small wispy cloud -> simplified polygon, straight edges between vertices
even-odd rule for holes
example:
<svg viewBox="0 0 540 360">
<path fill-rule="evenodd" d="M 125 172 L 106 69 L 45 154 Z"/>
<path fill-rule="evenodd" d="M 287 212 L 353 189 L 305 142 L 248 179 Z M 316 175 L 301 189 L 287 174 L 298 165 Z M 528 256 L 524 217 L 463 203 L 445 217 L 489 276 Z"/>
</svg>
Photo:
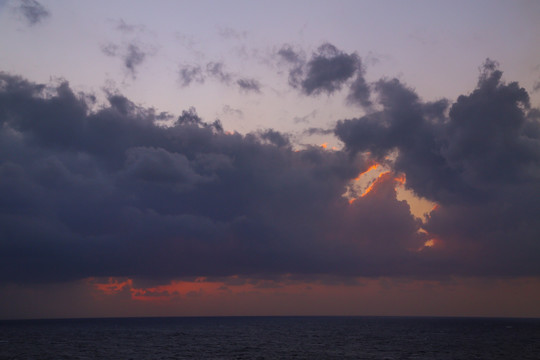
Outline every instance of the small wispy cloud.
<svg viewBox="0 0 540 360">
<path fill-rule="evenodd" d="M 22 15 L 25 21 L 31 26 L 41 23 L 45 19 L 50 16 L 50 13 L 42 4 L 35 0 L 20 0 L 20 5 L 15 7 L 15 11 Z"/>
</svg>

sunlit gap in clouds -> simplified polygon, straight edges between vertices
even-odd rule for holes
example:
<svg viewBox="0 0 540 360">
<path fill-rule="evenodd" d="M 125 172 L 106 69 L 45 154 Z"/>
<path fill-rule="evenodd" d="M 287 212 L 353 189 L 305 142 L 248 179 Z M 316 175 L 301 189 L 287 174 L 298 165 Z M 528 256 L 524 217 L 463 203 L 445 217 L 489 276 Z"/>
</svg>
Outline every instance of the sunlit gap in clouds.
<svg viewBox="0 0 540 360">
<path fill-rule="evenodd" d="M 406 175 L 403 173 L 395 173 L 392 169 L 392 162 L 396 159 L 396 154 L 385 157 L 385 163 L 380 163 L 372 161 L 370 166 L 366 169 L 362 171 L 349 183 L 345 192 L 342 196 L 348 200 L 349 204 L 353 204 L 360 199 L 370 194 L 380 181 L 387 181 L 390 176 L 393 182 L 397 200 L 406 202 L 409 206 L 411 214 L 417 218 L 423 223 L 425 223 L 432 211 L 438 210 L 439 205 L 422 197 L 418 196 L 411 190 L 406 188 Z M 418 232 L 424 234 L 429 238 L 419 249 L 410 249 L 413 251 L 420 251 L 440 245 L 441 241 L 432 237 L 426 230 L 421 227 Z M 369 157 L 369 152 L 365 155 Z"/>
<path fill-rule="evenodd" d="M 368 194 L 373 188 L 376 183 L 386 174 L 392 173 L 392 167 L 388 164 L 374 162 L 365 170 L 359 173 L 357 177 L 350 182 L 345 193 L 343 195 L 351 204 L 359 198 Z M 394 179 L 396 185 L 397 199 L 406 201 L 409 205 L 412 214 L 416 217 L 424 220 L 427 215 L 438 206 L 433 202 L 418 196 L 406 187 L 406 176 L 404 173 L 394 174 Z M 392 160 L 389 156 L 386 160 Z"/>
</svg>

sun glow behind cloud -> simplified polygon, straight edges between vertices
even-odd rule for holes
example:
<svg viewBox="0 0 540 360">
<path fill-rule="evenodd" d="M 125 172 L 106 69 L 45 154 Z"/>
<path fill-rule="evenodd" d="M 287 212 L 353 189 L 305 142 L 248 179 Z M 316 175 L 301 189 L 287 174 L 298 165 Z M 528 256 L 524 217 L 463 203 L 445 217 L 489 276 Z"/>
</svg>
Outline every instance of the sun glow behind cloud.
<svg viewBox="0 0 540 360">
<path fill-rule="evenodd" d="M 354 203 L 357 199 L 365 196 L 372 191 L 377 181 L 391 173 L 390 168 L 384 165 L 378 163 L 374 163 L 365 170 L 359 173 L 357 177 L 350 183 L 346 192 L 342 195 L 347 199 L 350 204 Z M 426 199 L 415 195 L 414 192 L 406 188 L 406 178 L 405 174 L 401 173 L 394 176 L 393 180 L 396 185 L 397 199 L 405 201 L 409 204 L 411 212 L 416 218 L 424 219 L 432 211 L 436 208 L 434 203 Z"/>
</svg>

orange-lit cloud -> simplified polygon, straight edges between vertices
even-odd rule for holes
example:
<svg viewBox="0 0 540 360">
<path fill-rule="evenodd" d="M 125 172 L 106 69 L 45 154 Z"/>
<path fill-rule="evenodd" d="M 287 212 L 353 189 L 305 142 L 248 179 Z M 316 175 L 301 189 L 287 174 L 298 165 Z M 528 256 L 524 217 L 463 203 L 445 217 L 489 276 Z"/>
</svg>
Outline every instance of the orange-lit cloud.
<svg viewBox="0 0 540 360">
<path fill-rule="evenodd" d="M 431 239 L 427 240 L 424 244 L 424 247 L 433 247 L 435 244 L 435 239 Z"/>
<path fill-rule="evenodd" d="M 379 174 L 370 184 L 363 192 L 359 197 L 355 198 L 349 198 L 349 204 L 353 203 L 360 198 L 364 197 L 373 191 L 373 190 L 380 182 L 388 180 L 392 173 L 391 171 L 384 171 Z M 404 184 L 405 180 L 405 175 L 401 175 L 393 178 L 391 180 L 399 184 Z M 360 177 L 370 171 L 374 170 L 378 168 L 379 164 L 374 164 L 367 170 L 359 175 Z"/>
<path fill-rule="evenodd" d="M 107 282 L 101 283 L 97 282 L 94 278 L 88 280 L 95 286 L 95 288 L 107 295 L 112 295 L 120 292 L 125 289 L 131 289 L 133 285 L 132 279 L 122 280 L 116 279 L 118 278 L 109 277 Z"/>
<path fill-rule="evenodd" d="M 365 179 L 365 178 L 370 177 L 369 174 L 375 170 L 377 170 L 381 165 L 378 163 L 373 162 L 367 169 L 366 169 L 358 174 L 356 178 L 352 181 L 357 182 L 358 182 Z M 343 195 L 345 196 L 343 197 L 349 197 L 349 201 L 348 199 L 349 204 L 352 204 L 357 198 L 353 196 L 357 196 L 355 195 L 351 195 L 351 193 L 347 193 Z M 374 180 L 371 184 L 370 186 L 373 185 Z"/>
<path fill-rule="evenodd" d="M 135 301 L 152 303 L 156 304 L 163 303 L 167 303 L 175 300 L 198 297 L 217 297 L 227 294 L 232 295 L 250 293 L 256 293 L 260 295 L 281 293 L 282 294 L 298 294 L 304 292 L 307 288 L 311 291 L 318 288 L 322 288 L 328 286 L 318 282 L 310 283 L 289 280 L 285 276 L 281 281 L 275 280 L 241 279 L 236 276 L 231 276 L 220 281 L 216 280 L 212 280 L 202 277 L 192 280 L 173 280 L 166 284 L 148 287 L 137 287 L 132 279 L 125 280 L 110 278 L 103 282 L 93 278 L 88 281 L 99 293 L 110 296 L 118 295 L 122 290 L 128 292 L 131 299 Z"/>
<path fill-rule="evenodd" d="M 381 164 L 375 163 L 374 163 L 364 171 L 358 174 L 358 175 L 354 180 L 358 181 L 364 175 L 373 170 L 377 169 L 380 165 Z"/>
<path fill-rule="evenodd" d="M 401 185 L 404 185 L 406 182 L 406 175 L 404 173 L 400 173 L 398 176 L 394 177 L 394 181 L 395 181 Z"/>
<path fill-rule="evenodd" d="M 116 293 L 106 293 L 93 307 L 103 306 L 102 311 L 110 310 L 112 315 L 117 315 L 120 308 L 131 309 L 138 316 L 154 316 L 158 314 L 181 316 L 210 315 L 362 315 L 483 316 L 539 316 L 537 301 L 540 295 L 539 278 L 495 280 L 468 278 L 463 279 L 457 278 L 443 281 L 385 277 L 375 278 L 350 278 L 347 282 L 316 280 L 293 280 L 286 277 L 280 280 L 260 280 L 245 278 L 229 277 L 219 280 L 200 278 L 193 280 L 175 280 L 167 284 L 151 287 L 132 288 L 130 297 L 118 298 Z M 125 283 L 124 292 L 135 283 L 124 279 L 105 279 L 104 284 Z M 94 285 L 93 289 L 101 292 L 107 288 Z M 485 300 L 471 303 L 470 298 Z"/>
<path fill-rule="evenodd" d="M 381 181 L 388 176 L 389 173 L 390 175 L 390 171 L 386 171 L 379 174 L 379 175 L 366 189 L 362 194 L 361 197 L 363 197 L 370 193 L 379 181 Z"/>
</svg>

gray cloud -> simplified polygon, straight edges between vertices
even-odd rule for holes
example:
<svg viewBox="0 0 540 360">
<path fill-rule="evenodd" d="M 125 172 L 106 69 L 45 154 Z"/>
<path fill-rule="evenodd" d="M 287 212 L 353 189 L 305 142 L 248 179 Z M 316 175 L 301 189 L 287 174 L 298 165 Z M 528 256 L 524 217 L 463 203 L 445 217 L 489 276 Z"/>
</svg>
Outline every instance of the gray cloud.
<svg viewBox="0 0 540 360">
<path fill-rule="evenodd" d="M 20 2 L 21 4 L 14 9 L 25 17 L 24 18 L 28 23 L 31 26 L 35 25 L 41 22 L 46 18 L 50 16 L 49 12 L 42 4 L 35 0 L 21 0 Z"/>
<path fill-rule="evenodd" d="M 237 84 L 240 88 L 242 90 L 248 92 L 253 92 L 260 93 L 260 89 L 261 85 L 260 84 L 257 80 L 253 79 L 247 79 L 243 78 L 245 79 L 239 79 L 237 80 Z"/>
<path fill-rule="evenodd" d="M 152 54 L 152 50 L 144 49 L 141 45 L 134 42 L 130 42 L 121 46 L 113 43 L 110 43 L 102 46 L 101 49 L 104 54 L 111 57 L 119 57 L 123 62 L 124 67 L 134 80 L 136 78 L 137 72 L 138 67 L 143 64 L 147 57 Z"/>
<path fill-rule="evenodd" d="M 307 129 L 302 133 L 309 135 L 328 135 L 334 133 L 334 129 L 331 129 L 317 128 L 312 127 Z"/>
<path fill-rule="evenodd" d="M 204 83 L 205 77 L 202 70 L 201 66 L 185 65 L 181 65 L 179 71 L 179 77 L 181 86 L 185 87 L 189 85 L 194 82 L 200 83 Z"/>
<path fill-rule="evenodd" d="M 324 92 L 330 94 L 340 89 L 343 83 L 354 75 L 358 68 L 359 64 L 359 57 L 355 54 L 346 54 L 340 51 L 333 45 L 327 43 L 320 46 L 317 51 L 306 65 L 307 66 L 306 75 L 299 84 L 304 92 L 308 95 L 317 94 Z"/>
<path fill-rule="evenodd" d="M 533 91 L 536 92 L 540 90 L 540 80 L 539 80 L 537 81 L 536 81 L 533 87 Z"/>
<path fill-rule="evenodd" d="M 334 131 L 346 149 L 329 151 L 312 145 L 299 150 L 292 147 L 289 135 L 270 129 L 247 134 L 225 132 L 220 122 L 207 123 L 192 109 L 183 112 L 170 128 L 157 125 L 164 115 L 138 106 L 120 94 L 108 94 L 109 104 L 91 112 L 86 96 L 75 94 L 66 82 L 54 89 L 6 74 L 0 74 L 0 282 L 60 281 L 95 276 L 125 276 L 151 278 L 158 282 L 183 276 L 215 276 L 241 275 L 272 278 L 284 274 L 299 276 L 399 276 L 444 277 L 454 275 L 485 275 L 528 276 L 540 274 L 540 230 L 537 219 L 540 208 L 540 110 L 531 108 L 526 91 L 514 83 L 505 83 L 497 67 L 487 61 L 475 90 L 451 104 L 447 101 L 423 102 L 413 90 L 393 78 L 373 83 L 373 98 L 378 110 L 359 118 L 339 121 Z M 342 196 L 354 178 L 376 161 L 383 162 L 392 169 L 373 183 L 372 190 L 352 203 Z M 408 204 L 396 198 L 396 177 L 405 173 L 407 188 L 439 205 L 423 222 L 412 215 Z M 422 246 L 431 237 L 438 244 L 432 248 Z"/>
<path fill-rule="evenodd" d="M 225 84 L 229 84 L 231 82 L 232 76 L 232 75 L 224 70 L 224 64 L 220 62 L 209 62 L 206 66 L 206 70 L 208 75 L 211 76 L 215 78 L 219 81 Z"/>
<path fill-rule="evenodd" d="M 295 51 L 291 46 L 286 44 L 282 46 L 282 47 L 277 53 L 281 58 L 287 62 L 294 64 L 303 64 L 305 61 L 302 53 Z"/>
<path fill-rule="evenodd" d="M 504 83 L 495 62 L 488 60 L 483 66 L 476 89 L 468 95 L 461 95 L 451 107 L 446 100 L 430 103 L 422 102 L 416 94 L 397 80 L 380 80 L 375 87 L 379 103 L 383 109 L 360 118 L 340 121 L 336 127 L 336 134 L 345 144 L 350 153 L 367 152 L 379 160 L 393 153 L 397 154 L 393 166 L 395 170 L 406 174 L 408 187 L 417 194 L 438 203 L 441 207 L 432 213 L 424 227 L 431 234 L 444 242 L 447 251 L 433 254 L 440 257 L 440 265 L 460 273 L 504 274 L 537 274 L 539 270 L 533 259 L 540 256 L 540 228 L 535 219 L 540 207 L 540 123 L 537 109 L 531 109 L 527 92 L 516 83 Z"/>
<path fill-rule="evenodd" d="M 239 109 L 233 108 L 232 107 L 228 105 L 224 105 L 222 110 L 223 114 L 235 117 L 240 119 L 244 117 L 244 116 L 243 112 Z"/>
<path fill-rule="evenodd" d="M 271 129 L 267 129 L 269 130 L 261 131 L 259 135 L 262 140 L 266 140 L 270 142 L 270 143 L 279 147 L 286 147 L 291 145 L 288 134 L 287 136 L 277 131 Z"/>
<path fill-rule="evenodd" d="M 119 46 L 115 44 L 109 43 L 110 44 L 102 45 L 101 48 L 102 52 L 106 55 L 112 57 L 118 56 L 117 55 L 119 51 Z"/>
<path fill-rule="evenodd" d="M 230 27 L 220 27 L 218 30 L 218 34 L 224 39 L 232 39 L 241 40 L 246 38 L 247 36 L 247 32 L 245 31 L 240 31 Z"/>
<path fill-rule="evenodd" d="M 359 64 L 359 69 L 357 72 L 356 78 L 350 87 L 350 91 L 348 95 L 347 100 L 351 103 L 360 105 L 365 108 L 369 110 L 372 105 L 370 98 L 371 91 L 364 77 L 364 72 L 360 64 L 360 60 L 358 60 Z"/>
<path fill-rule="evenodd" d="M 147 55 L 138 45 L 132 43 L 128 44 L 126 53 L 125 53 L 123 58 L 125 67 L 130 71 L 133 76 L 135 76 L 136 67 L 143 63 Z"/>
<path fill-rule="evenodd" d="M 361 59 L 356 53 L 348 54 L 341 51 L 331 44 L 325 43 L 318 48 L 308 61 L 305 60 L 305 56 L 299 51 L 294 50 L 290 45 L 285 45 L 276 53 L 280 58 L 290 65 L 289 76 L 289 83 L 292 87 L 299 88 L 305 95 L 317 95 L 323 93 L 331 94 L 338 91 L 356 75 L 355 80 L 349 84 L 350 88 L 347 99 L 349 103 L 361 105 L 366 108 L 370 108 L 371 104 L 370 97 L 370 89 L 364 77 L 365 70 L 363 69 Z"/>
<path fill-rule="evenodd" d="M 171 128 L 155 125 L 162 116 L 149 109 L 138 107 L 120 94 L 109 95 L 109 105 L 94 112 L 90 111 L 83 97 L 74 94 L 66 82 L 45 97 L 45 87 L 3 73 L 0 78 L 0 265 L 1 281 L 57 281 L 96 276 L 129 276 L 168 279 L 180 276 L 220 276 L 243 274 L 274 276 L 285 273 L 312 274 L 372 274 L 414 272 L 414 267 L 393 264 L 393 258 L 409 257 L 407 248 L 420 245 L 423 235 L 417 233 L 418 224 L 406 207 L 393 198 L 393 184 L 390 178 L 379 184 L 371 200 L 359 201 L 352 206 L 341 196 L 349 181 L 367 166 L 361 159 L 349 157 L 348 153 L 312 147 L 297 151 L 290 146 L 289 136 L 271 129 L 245 135 L 225 133 L 219 122 L 205 123 L 193 109 L 183 112 Z M 367 264 L 375 255 L 381 264 L 372 269 Z M 363 220 L 357 214 L 370 213 L 369 223 Z M 384 230 L 392 224 L 392 233 Z M 377 202 L 379 195 L 387 200 Z"/>
<path fill-rule="evenodd" d="M 135 80 L 139 68 L 150 56 L 156 53 L 156 47 L 149 42 L 143 40 L 143 38 L 148 38 L 148 35 L 152 35 L 144 25 L 139 25 L 126 23 L 122 18 L 118 20 L 110 20 L 115 30 L 121 33 L 124 40 L 120 43 L 108 43 L 101 46 L 101 51 L 107 56 L 119 58 L 122 62 L 124 70 Z"/>
<path fill-rule="evenodd" d="M 121 32 L 124 33 L 129 34 L 137 32 L 142 32 L 146 31 L 146 29 L 144 25 L 140 25 L 130 24 L 126 23 L 123 19 L 120 19 L 116 21 L 116 29 Z"/>
<path fill-rule="evenodd" d="M 309 123 L 311 118 L 314 118 L 317 114 L 317 110 L 313 110 L 313 111 L 306 115 L 302 116 L 298 116 L 293 118 L 293 122 L 298 124 L 299 123 Z"/>
<path fill-rule="evenodd" d="M 212 78 L 217 80 L 221 83 L 227 85 L 233 83 L 238 87 L 240 91 L 260 93 L 261 85 L 256 79 L 248 78 L 239 78 L 234 74 L 225 70 L 225 65 L 221 62 L 208 62 L 205 67 L 205 71 L 200 65 L 181 65 L 179 71 L 179 78 L 181 86 L 184 87 L 188 86 L 192 83 L 204 83 L 207 78 Z"/>
</svg>

